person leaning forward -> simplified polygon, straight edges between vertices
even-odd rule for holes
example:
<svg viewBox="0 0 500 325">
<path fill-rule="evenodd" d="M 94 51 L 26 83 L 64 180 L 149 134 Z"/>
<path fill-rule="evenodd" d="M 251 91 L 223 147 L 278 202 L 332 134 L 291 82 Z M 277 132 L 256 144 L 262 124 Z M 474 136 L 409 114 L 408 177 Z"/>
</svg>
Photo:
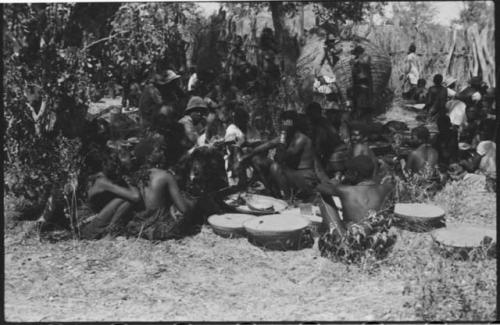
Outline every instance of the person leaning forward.
<svg viewBox="0 0 500 325">
<path fill-rule="evenodd" d="M 299 117 L 296 111 L 284 111 L 281 116 L 284 134 L 257 147 L 250 153 L 242 157 L 240 164 L 244 163 L 259 153 L 265 152 L 273 148 L 280 147 L 284 149 L 280 162 L 275 162 L 270 165 L 270 173 L 273 184 L 277 186 L 282 197 L 289 198 L 291 195 L 291 189 L 295 189 L 297 194 L 309 200 L 314 194 L 314 188 L 318 182 L 318 177 L 316 172 L 318 164 L 312 141 L 304 132 L 300 127 Z"/>
</svg>

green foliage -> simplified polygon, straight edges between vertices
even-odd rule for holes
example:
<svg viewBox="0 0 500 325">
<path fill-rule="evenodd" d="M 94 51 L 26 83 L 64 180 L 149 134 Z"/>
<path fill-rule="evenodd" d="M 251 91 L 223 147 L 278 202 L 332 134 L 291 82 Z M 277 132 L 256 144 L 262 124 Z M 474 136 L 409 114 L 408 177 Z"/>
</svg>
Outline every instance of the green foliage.
<svg viewBox="0 0 500 325">
<path fill-rule="evenodd" d="M 460 17 L 452 22 L 467 25 L 472 25 L 473 23 L 477 23 L 480 31 L 486 26 L 487 22 L 485 18 L 489 16 L 491 11 L 495 9 L 485 1 L 468 1 L 463 3 L 465 7 L 460 13 Z"/>
<path fill-rule="evenodd" d="M 382 211 L 378 213 L 372 213 L 364 220 L 358 224 L 352 224 L 348 227 L 345 235 L 341 236 L 335 231 L 331 234 L 326 234 L 320 239 L 319 246 L 323 256 L 327 256 L 333 260 L 349 264 L 360 264 L 363 262 L 378 260 L 385 258 L 391 251 L 396 241 L 397 235 L 388 232 L 392 225 L 392 215 L 386 211 Z"/>
<path fill-rule="evenodd" d="M 382 2 L 377 5 L 373 5 L 367 2 L 360 2 L 354 1 L 348 2 L 326 1 L 323 1 L 314 3 L 314 10 L 318 25 L 326 27 L 331 32 L 339 35 L 341 26 L 346 24 L 348 21 L 355 22 L 361 22 L 371 10 L 382 14 L 383 2 Z"/>
<path fill-rule="evenodd" d="M 129 75 L 142 81 L 152 72 L 169 69 L 180 71 L 185 70 L 186 64 L 186 54 L 187 44 L 181 32 L 197 24 L 195 6 L 191 3 L 125 3 L 118 9 L 111 24 L 112 28 L 110 37 L 106 44 L 108 57 L 110 61 L 110 74 L 115 76 L 124 75 Z"/>
<path fill-rule="evenodd" d="M 68 177 L 71 172 L 76 154 L 71 154 L 66 150 L 78 150 L 79 146 L 67 138 L 78 136 L 87 108 L 87 73 L 85 69 L 86 59 L 85 53 L 72 46 L 67 46 L 64 36 L 73 4 L 52 4 L 42 5 L 13 4 L 4 6 L 4 28 L 6 36 L 4 40 L 4 86 L 5 130 L 4 161 L 8 177 L 7 188 L 17 195 L 32 201 L 40 201 L 47 197 L 50 186 Z"/>
</svg>

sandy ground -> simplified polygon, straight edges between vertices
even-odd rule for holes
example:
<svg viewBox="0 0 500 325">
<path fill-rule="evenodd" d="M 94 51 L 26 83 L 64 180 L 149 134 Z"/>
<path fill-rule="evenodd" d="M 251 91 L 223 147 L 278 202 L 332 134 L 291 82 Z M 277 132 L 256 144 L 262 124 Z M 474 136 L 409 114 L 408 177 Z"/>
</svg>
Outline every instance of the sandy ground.
<svg viewBox="0 0 500 325">
<path fill-rule="evenodd" d="M 291 252 L 265 252 L 253 246 L 244 239 L 221 239 L 206 228 L 198 236 L 180 241 L 155 244 L 142 240 L 118 238 L 112 241 L 84 242 L 63 242 L 56 244 L 41 244 L 34 241 L 20 245 L 12 245 L 8 240 L 5 253 L 6 269 L 5 315 L 8 321 L 132 321 L 190 320 L 194 321 L 283 320 L 389 320 L 406 319 L 412 315 L 403 307 L 407 298 L 402 295 L 404 283 L 397 275 L 385 277 L 364 275 L 357 270 L 352 275 L 347 267 L 321 258 L 317 250 L 313 249 Z"/>
<path fill-rule="evenodd" d="M 319 321 L 346 320 L 369 321 L 416 321 L 414 304 L 418 296 L 417 271 L 423 262 L 438 259 L 431 250 L 432 239 L 428 233 L 419 234 L 398 230 L 398 240 L 392 254 L 376 268 L 346 266 L 320 257 L 317 248 L 286 252 L 264 251 L 252 245 L 245 239 L 224 239 L 213 234 L 209 227 L 205 227 L 200 234 L 183 240 L 154 243 L 134 238 L 93 241 L 66 241 L 53 244 L 39 241 L 33 238 L 22 241 L 18 235 L 5 235 L 5 316 L 7 321 L 241 321 Z M 447 188 L 434 199 L 448 211 L 447 221 L 472 221 L 495 228 L 496 214 L 496 195 L 482 191 L 481 184 L 475 188 L 464 183 L 458 190 L 456 186 Z M 495 282 L 496 260 L 489 260 L 482 271 L 491 275 Z M 458 263 L 457 267 L 467 271 L 470 265 Z M 471 277 L 480 277 L 479 273 L 471 272 Z"/>
<path fill-rule="evenodd" d="M 414 233 L 393 229 L 399 236 L 393 252 L 376 268 L 366 268 L 335 263 L 319 256 L 317 248 L 283 252 L 261 250 L 244 239 L 226 239 L 216 236 L 209 227 L 205 227 L 200 234 L 183 240 L 154 243 L 136 238 L 93 241 L 68 241 L 52 244 L 39 242 L 35 239 L 21 241 L 14 235 L 5 237 L 5 314 L 8 321 L 225 321 L 335 320 L 382 321 L 416 320 L 414 306 L 419 293 L 417 279 L 422 276 L 421 263 L 440 259 L 431 249 L 432 239 L 429 233 Z M 482 185 L 461 184 L 448 187 L 436 197 L 436 201 L 449 212 L 447 222 L 467 221 L 486 225 L 495 230 L 496 210 L 496 195 L 479 191 Z M 494 259 L 483 263 L 481 272 L 470 269 L 471 281 L 486 272 L 495 281 L 496 263 Z M 472 265 L 464 262 L 455 264 L 461 270 L 467 272 Z M 452 192 L 459 196 L 456 200 L 451 199 Z"/>
</svg>

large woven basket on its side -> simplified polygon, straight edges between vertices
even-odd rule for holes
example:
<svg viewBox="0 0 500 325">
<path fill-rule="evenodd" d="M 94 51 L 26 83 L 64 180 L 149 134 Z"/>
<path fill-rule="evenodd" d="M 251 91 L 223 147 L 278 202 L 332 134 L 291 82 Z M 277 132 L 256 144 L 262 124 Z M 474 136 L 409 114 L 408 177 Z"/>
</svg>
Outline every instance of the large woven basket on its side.
<svg viewBox="0 0 500 325">
<path fill-rule="evenodd" d="M 329 67 L 327 62 L 320 66 L 321 61 L 324 55 L 323 41 L 325 40 L 316 35 L 310 38 L 310 42 L 303 48 L 297 64 L 297 70 L 302 82 L 301 86 L 302 98 L 308 97 L 307 92 L 312 92 L 312 84 L 310 80 L 311 76 L 326 74 L 335 75 L 337 83 L 344 98 L 347 98 L 347 90 L 352 87 L 352 70 L 351 61 L 353 58 L 351 51 L 357 43 L 362 46 L 367 54 L 371 56 L 371 72 L 373 84 L 374 102 L 374 107 L 377 107 L 382 101 L 384 92 L 388 84 L 391 74 L 391 60 L 389 55 L 376 45 L 367 40 L 359 40 L 358 42 L 348 41 L 341 41 L 337 46 L 342 49 L 339 60 L 333 69 Z"/>
<path fill-rule="evenodd" d="M 390 56 L 375 45 L 368 41 L 360 41 L 358 44 L 362 46 L 367 54 L 371 57 L 371 72 L 373 84 L 373 92 L 376 98 L 378 94 L 382 94 L 385 89 L 386 88 L 391 75 L 391 63 Z M 347 95 L 347 90 L 352 87 L 352 70 L 351 61 L 353 57 L 349 52 L 347 53 L 344 51 L 341 55 L 339 60 L 333 69 L 337 79 L 337 82 L 344 97 Z"/>
</svg>

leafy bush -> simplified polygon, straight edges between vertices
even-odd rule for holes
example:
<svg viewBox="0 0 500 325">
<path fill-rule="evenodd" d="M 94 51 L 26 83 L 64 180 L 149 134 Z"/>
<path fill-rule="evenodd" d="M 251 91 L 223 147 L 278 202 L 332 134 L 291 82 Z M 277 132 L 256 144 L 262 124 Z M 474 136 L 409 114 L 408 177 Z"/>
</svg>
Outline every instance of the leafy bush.
<svg viewBox="0 0 500 325">
<path fill-rule="evenodd" d="M 74 4 L 51 4 L 43 5 L 11 4 L 4 6 L 4 29 L 6 36 L 4 40 L 4 78 L 5 136 L 4 157 L 6 181 L 6 189 L 27 202 L 27 206 L 40 205 L 47 199 L 52 187 L 60 184 L 64 185 L 71 175 L 77 173 L 80 142 L 78 138 L 83 132 L 88 99 L 86 90 L 88 83 L 85 52 L 68 45 L 64 36 L 68 25 L 68 19 Z"/>
</svg>

